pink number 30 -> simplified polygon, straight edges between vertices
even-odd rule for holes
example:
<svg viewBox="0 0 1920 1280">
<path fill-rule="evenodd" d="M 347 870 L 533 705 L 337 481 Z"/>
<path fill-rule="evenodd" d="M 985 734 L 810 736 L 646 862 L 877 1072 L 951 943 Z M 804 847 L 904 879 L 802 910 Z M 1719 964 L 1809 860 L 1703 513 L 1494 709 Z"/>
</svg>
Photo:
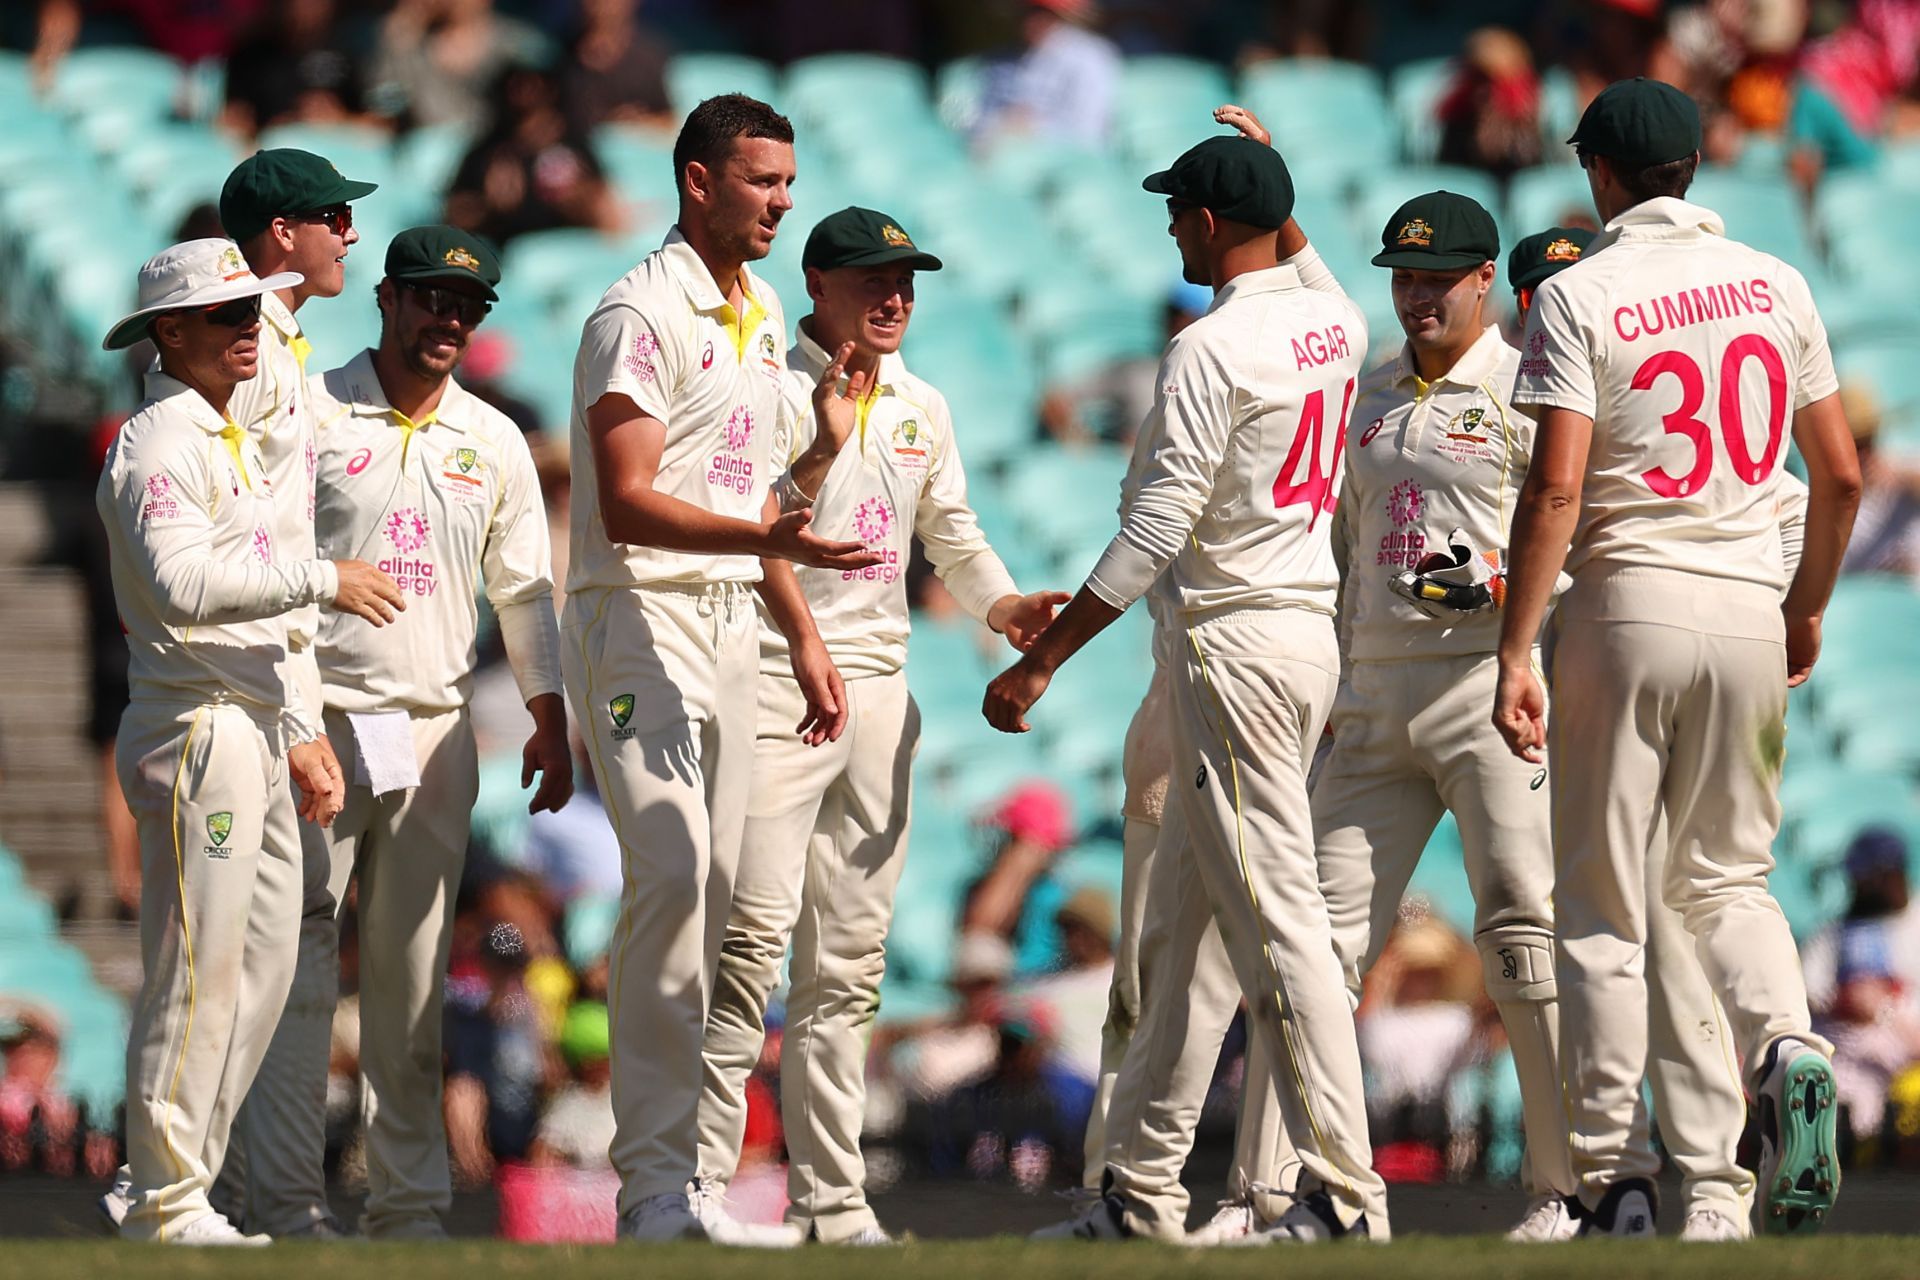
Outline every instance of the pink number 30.
<svg viewBox="0 0 1920 1280">
<path fill-rule="evenodd" d="M 1770 340 L 1759 334 L 1746 334 L 1734 339 L 1723 354 L 1719 368 L 1718 415 L 1726 454 L 1740 480 L 1750 486 L 1763 482 L 1772 472 L 1783 443 L 1787 413 L 1787 376 L 1783 358 Z M 1663 351 L 1652 356 L 1636 370 L 1630 385 L 1634 390 L 1649 390 L 1662 374 L 1671 374 L 1680 382 L 1681 404 L 1661 419 L 1666 433 L 1686 436 L 1694 446 L 1694 464 L 1684 476 L 1676 477 L 1662 467 L 1642 473 L 1652 490 L 1663 497 L 1684 497 L 1698 492 L 1706 483 L 1713 467 L 1712 432 L 1697 415 L 1705 403 L 1706 389 L 1702 370 L 1690 355 L 1676 351 Z M 1748 358 L 1759 360 L 1766 375 L 1768 395 L 1768 438 L 1762 458 L 1753 459 L 1745 435 L 1739 376 Z"/>
</svg>

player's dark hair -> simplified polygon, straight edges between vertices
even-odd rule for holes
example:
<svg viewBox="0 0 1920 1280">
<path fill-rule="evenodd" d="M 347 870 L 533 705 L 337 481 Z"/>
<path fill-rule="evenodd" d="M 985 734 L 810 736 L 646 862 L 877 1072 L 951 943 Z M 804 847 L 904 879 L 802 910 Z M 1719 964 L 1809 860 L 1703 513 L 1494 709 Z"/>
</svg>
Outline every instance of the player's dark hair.
<svg viewBox="0 0 1920 1280">
<path fill-rule="evenodd" d="M 1658 197 L 1683 198 L 1695 179 L 1699 159 L 1697 154 L 1634 171 L 1615 169 L 1615 180 L 1636 205 Z"/>
<path fill-rule="evenodd" d="M 793 144 L 794 134 L 790 121 L 767 104 L 744 94 L 728 93 L 705 99 L 689 114 L 676 139 L 673 150 L 673 161 L 677 191 L 683 198 L 686 194 L 686 171 L 689 163 L 698 162 L 709 168 L 717 167 L 724 159 L 736 138 L 758 138 Z"/>
</svg>

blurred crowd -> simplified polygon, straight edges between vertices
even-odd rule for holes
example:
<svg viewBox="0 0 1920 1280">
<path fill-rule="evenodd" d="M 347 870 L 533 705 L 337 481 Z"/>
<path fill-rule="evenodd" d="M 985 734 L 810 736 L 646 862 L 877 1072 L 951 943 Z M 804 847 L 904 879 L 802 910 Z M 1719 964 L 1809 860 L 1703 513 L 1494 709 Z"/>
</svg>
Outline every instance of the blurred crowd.
<svg viewBox="0 0 1920 1280">
<path fill-rule="evenodd" d="M 560 226 L 620 231 L 628 219 L 593 144 L 604 126 L 671 135 L 668 71 L 674 49 L 723 43 L 777 63 L 820 51 L 868 49 L 931 63 L 984 54 L 982 94 L 959 125 L 980 148 L 1031 130 L 1104 146 L 1123 53 L 1184 52 L 1239 65 L 1277 56 L 1367 57 L 1392 39 L 1402 10 L 1381 0 L 1187 0 L 997 0 L 384 0 L 41 0 L 0 21 L 0 37 L 31 47 L 43 75 L 78 41 L 127 36 L 191 62 L 225 64 L 219 122 L 240 139 L 283 123 L 355 123 L 380 132 L 455 125 L 471 140 L 445 195 L 446 219 L 501 241 Z M 978 816 L 979 867 L 957 904 L 949 1009 L 927 1017 L 883 1020 L 871 1042 L 868 1135 L 874 1189 L 910 1169 L 1056 1186 L 1079 1175 L 1081 1133 L 1094 1090 L 1117 925 L 1111 894 L 1061 877 L 1060 860 L 1103 815 L 1073 815 L 1063 794 L 1040 780 L 1017 787 Z M 1564 67 L 1585 99 L 1613 79 L 1648 73 L 1684 86 L 1707 109 L 1709 158 L 1730 163 L 1749 145 L 1783 145 L 1794 177 L 1809 192 L 1826 172 L 1867 163 L 1885 139 L 1920 131 L 1920 0 L 1708 0 L 1561 0 L 1542 6 L 1489 4 L 1507 23 L 1463 31 L 1438 104 L 1438 159 L 1505 178 L 1545 160 L 1542 71 Z M 619 853 L 583 761 L 575 800 L 563 813 L 515 818 L 516 787 L 482 783 L 506 802 L 477 816 L 446 986 L 446 1112 L 457 1179 L 503 1189 L 503 1221 L 541 1231 L 539 1204 L 609 1169 L 608 956 L 620 887 Z M 1473 945 L 1420 900 L 1409 900 L 1358 1010 L 1378 1157 L 1400 1179 L 1515 1173 L 1519 1157 L 1519 1103 Z M 1920 912 L 1910 897 L 1911 852 L 1898 832 L 1869 828 L 1846 852 L 1846 913 L 1806 941 L 1805 960 L 1820 1031 L 1834 1042 L 1854 1161 L 1920 1166 Z M 0 1168 L 103 1177 L 119 1157 L 105 1126 L 53 1087 L 62 1048 L 57 1012 L 0 1006 Z M 1847 393 L 1868 483 L 1846 568 L 1920 576 L 1920 480 L 1874 448 L 1878 413 L 1864 388 Z M 1153 398 L 1155 360 L 1142 357 L 1049 388 L 1036 431 L 1055 440 L 1127 440 Z M 89 517 L 66 529 L 59 555 L 88 581 L 94 641 L 93 741 L 109 749 L 126 681 L 99 531 Z M 564 579 L 567 463 L 556 425 L 500 385 L 512 348 L 483 333 L 462 369 L 462 383 L 518 421 L 534 445 Z M 329 1103 L 332 1167 L 350 1185 L 360 1169 L 354 914 L 348 911 Z M 483 758 L 514 772 L 526 722 L 498 646 L 482 636 L 486 666 L 474 695 Z M 781 1161 L 779 1005 L 753 1082 L 742 1186 Z M 116 897 L 128 912 L 139 898 L 132 834 L 109 794 L 106 824 Z M 1224 1049 L 1208 1114 L 1227 1128 L 1243 1070 L 1244 1033 L 1236 1026 Z M 1207 307 L 1206 290 L 1170 289 L 1163 326 L 1169 338 Z M 923 570 L 915 578 L 915 605 L 937 615 L 948 601 Z M 763 1217 L 777 1217 L 783 1180 L 768 1179 Z"/>
</svg>

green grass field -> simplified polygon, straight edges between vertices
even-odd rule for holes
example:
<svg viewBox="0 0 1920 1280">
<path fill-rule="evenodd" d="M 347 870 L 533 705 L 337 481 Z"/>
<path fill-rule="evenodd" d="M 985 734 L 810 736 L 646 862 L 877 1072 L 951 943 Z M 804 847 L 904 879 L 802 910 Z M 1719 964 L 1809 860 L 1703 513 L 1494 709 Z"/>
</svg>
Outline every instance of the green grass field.
<svg viewBox="0 0 1920 1280">
<path fill-rule="evenodd" d="M 3 1247 L 7 1274 L 33 1280 L 136 1280 L 150 1276 L 268 1280 L 349 1271 L 404 1280 L 477 1280 L 481 1277 L 579 1280 L 888 1280 L 978 1277 L 982 1280 L 1124 1280 L 1177 1276 L 1309 1280 L 1391 1275 L 1423 1280 L 1497 1280 L 1530 1276 L 1602 1280 L 1651 1275 L 1682 1280 L 1696 1278 L 1834 1277 L 1841 1280 L 1920 1276 L 1920 1242 L 1901 1237 L 1838 1236 L 1706 1247 L 1673 1243 L 1512 1246 L 1491 1238 L 1442 1238 L 1413 1236 L 1388 1247 L 1331 1246 L 1190 1252 L 1157 1245 L 1029 1244 L 1012 1240 L 926 1243 L 873 1251 L 813 1247 L 785 1254 L 691 1246 L 547 1248 L 480 1242 L 406 1246 L 360 1244 L 284 1245 L 262 1250 L 184 1250 L 116 1243 L 8 1242 Z"/>
</svg>

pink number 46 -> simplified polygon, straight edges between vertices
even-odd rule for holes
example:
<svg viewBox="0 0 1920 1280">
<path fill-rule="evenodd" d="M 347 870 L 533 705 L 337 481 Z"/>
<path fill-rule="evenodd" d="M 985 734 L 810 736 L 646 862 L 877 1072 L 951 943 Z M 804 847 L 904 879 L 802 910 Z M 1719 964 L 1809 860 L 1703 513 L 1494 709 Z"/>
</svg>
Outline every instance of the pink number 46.
<svg viewBox="0 0 1920 1280">
<path fill-rule="evenodd" d="M 1320 514 L 1329 513 L 1337 506 L 1336 485 L 1356 380 L 1348 379 L 1345 384 L 1342 407 L 1333 428 L 1334 443 L 1330 460 L 1322 466 L 1323 443 L 1325 430 L 1325 389 L 1317 389 L 1306 395 L 1298 430 L 1273 485 L 1272 494 L 1276 510 L 1301 503 L 1310 506 L 1308 528 L 1312 529 Z M 1306 456 L 1306 476 L 1295 480 L 1301 465 L 1303 452 Z"/>
</svg>

